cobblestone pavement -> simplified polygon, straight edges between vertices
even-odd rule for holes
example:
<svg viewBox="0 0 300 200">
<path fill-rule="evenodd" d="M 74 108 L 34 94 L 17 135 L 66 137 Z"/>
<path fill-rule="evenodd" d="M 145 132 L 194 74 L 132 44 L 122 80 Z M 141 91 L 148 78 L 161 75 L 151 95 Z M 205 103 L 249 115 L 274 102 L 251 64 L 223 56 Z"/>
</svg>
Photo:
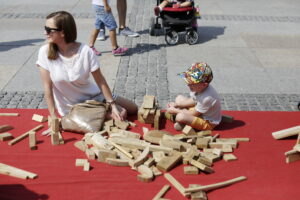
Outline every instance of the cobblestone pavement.
<svg viewBox="0 0 300 200">
<path fill-rule="evenodd" d="M 300 94 L 296 95 L 274 94 L 220 94 L 222 102 L 222 109 L 225 110 L 248 111 L 298 111 L 297 105 L 300 100 Z M 0 108 L 21 108 L 42 109 L 47 108 L 46 104 L 43 97 L 43 92 L 6 92 L 0 91 Z M 177 94 L 170 94 L 170 99 L 168 100 L 174 99 Z M 161 108 L 165 106 L 161 104 Z M 142 93 L 141 96 L 145 94 L 146 93 Z"/>
<path fill-rule="evenodd" d="M 147 94 L 156 96 L 161 107 L 164 108 L 166 103 L 174 99 L 179 94 L 170 93 L 168 87 L 168 78 L 166 45 L 164 40 L 164 36 L 152 37 L 148 34 L 150 18 L 153 16 L 153 2 L 148 0 L 136 0 L 132 9 L 135 13 L 128 13 L 130 27 L 134 30 L 140 30 L 140 38 L 131 38 L 127 37 L 125 40 L 125 46 L 130 47 L 129 55 L 121 57 L 118 73 L 116 79 L 115 88 L 113 88 L 114 93 L 133 100 L 139 105 L 142 104 L 143 96 Z M 300 100 L 300 94 L 220 94 L 222 101 L 222 110 L 253 111 L 298 111 L 297 105 Z M 43 97 L 43 92 L 36 92 L 4 91 L 0 91 L 0 108 L 45 108 L 47 107 Z M 300 23 L 300 17 L 257 16 L 221 15 L 204 15 L 201 20 L 223 20 L 232 21 L 285 22 Z M 38 13 L 1 13 L 0 19 L 7 18 L 44 18 L 46 14 Z M 90 13 L 73 13 L 76 18 L 94 18 Z"/>
</svg>

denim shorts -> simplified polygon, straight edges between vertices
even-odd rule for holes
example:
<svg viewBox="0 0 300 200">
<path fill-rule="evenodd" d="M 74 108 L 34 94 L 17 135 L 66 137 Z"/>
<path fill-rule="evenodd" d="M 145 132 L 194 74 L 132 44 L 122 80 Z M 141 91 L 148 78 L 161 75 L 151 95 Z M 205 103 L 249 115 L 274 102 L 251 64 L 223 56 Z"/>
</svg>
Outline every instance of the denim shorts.
<svg viewBox="0 0 300 200">
<path fill-rule="evenodd" d="M 109 30 L 113 30 L 117 28 L 117 25 L 114 17 L 111 11 L 110 13 L 105 12 L 104 6 L 94 5 L 93 3 L 93 8 L 96 14 L 95 29 L 99 30 L 101 27 L 101 23 L 103 23 L 108 29 Z"/>
</svg>

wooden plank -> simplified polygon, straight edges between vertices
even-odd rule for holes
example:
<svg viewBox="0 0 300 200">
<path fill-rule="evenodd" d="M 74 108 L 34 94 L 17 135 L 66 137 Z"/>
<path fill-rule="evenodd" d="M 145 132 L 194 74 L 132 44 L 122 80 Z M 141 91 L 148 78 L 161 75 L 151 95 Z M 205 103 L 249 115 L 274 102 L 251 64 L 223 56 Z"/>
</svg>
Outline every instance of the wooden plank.
<svg viewBox="0 0 300 200">
<path fill-rule="evenodd" d="M 12 127 L 14 126 L 6 125 L 1 125 L 0 128 L 0 133 L 8 131 L 14 128 Z"/>
<path fill-rule="evenodd" d="M 33 179 L 37 177 L 38 175 L 34 173 L 18 168 L 8 165 L 4 164 L 5 163 L 0 163 L 0 174 L 7 175 L 19 178 L 26 179 L 28 178 Z"/>
<path fill-rule="evenodd" d="M 0 134 L 0 139 L 1 141 L 5 141 L 13 139 L 13 137 L 11 133 L 5 132 Z"/>
<path fill-rule="evenodd" d="M 170 185 L 166 185 L 168 184 L 164 185 L 162 189 L 157 193 L 153 199 L 153 200 L 157 200 L 163 197 L 168 190 L 170 189 Z"/>
<path fill-rule="evenodd" d="M 32 131 L 30 131 L 29 134 L 29 146 L 31 150 L 37 150 L 36 139 L 36 132 Z"/>
<path fill-rule="evenodd" d="M 0 113 L 0 116 L 19 116 L 19 113 Z"/>
<path fill-rule="evenodd" d="M 32 129 L 27 132 L 26 132 L 23 134 L 14 139 L 9 142 L 8 141 L 8 145 L 13 145 L 20 141 L 28 136 L 29 132 L 33 131 L 37 131 L 45 126 L 42 125 L 40 125 L 36 126 L 36 127 Z"/>
<path fill-rule="evenodd" d="M 145 95 L 143 99 L 143 102 L 142 107 L 144 108 L 148 108 L 150 109 L 154 107 L 155 97 L 156 96 L 149 95 Z"/>
<path fill-rule="evenodd" d="M 279 130 L 281 131 L 272 132 L 272 135 L 274 139 L 281 139 L 292 136 L 296 135 L 300 133 L 300 126 L 294 126 L 296 127 L 292 127 L 287 129 Z"/>
<path fill-rule="evenodd" d="M 161 170 L 166 171 L 168 171 L 174 167 L 178 162 L 182 161 L 182 154 L 180 152 L 174 151 L 173 151 L 170 156 L 167 156 L 163 158 L 157 163 L 156 167 Z"/>
<path fill-rule="evenodd" d="M 213 190 L 219 188 L 239 182 L 248 179 L 244 176 L 241 176 L 239 177 L 222 182 L 217 183 L 208 185 L 200 186 L 198 187 L 185 189 L 184 192 L 187 193 L 202 191 L 206 191 Z"/>
<path fill-rule="evenodd" d="M 164 176 L 180 193 L 184 196 L 188 196 L 185 194 L 185 190 L 186 190 L 171 174 L 167 173 L 165 173 Z"/>
<path fill-rule="evenodd" d="M 36 114 L 33 114 L 32 119 L 34 121 L 41 122 L 42 123 L 48 121 L 48 118 L 44 116 Z"/>
<path fill-rule="evenodd" d="M 113 145 L 113 146 L 119 150 L 125 155 L 129 158 L 132 159 L 133 159 L 133 156 L 119 145 L 115 143 L 112 141 L 109 142 Z"/>
</svg>

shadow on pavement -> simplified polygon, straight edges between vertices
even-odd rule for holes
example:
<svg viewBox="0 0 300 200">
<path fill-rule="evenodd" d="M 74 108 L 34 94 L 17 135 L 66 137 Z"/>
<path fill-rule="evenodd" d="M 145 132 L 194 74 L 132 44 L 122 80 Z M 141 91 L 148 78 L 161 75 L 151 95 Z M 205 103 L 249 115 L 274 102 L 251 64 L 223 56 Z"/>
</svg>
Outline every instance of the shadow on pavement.
<svg viewBox="0 0 300 200">
<path fill-rule="evenodd" d="M 218 36 L 223 35 L 224 35 L 225 29 L 226 27 L 207 26 L 206 26 L 199 26 L 198 28 L 198 32 L 199 38 L 197 43 L 200 44 L 207 42 L 213 39 L 217 39 Z"/>
<path fill-rule="evenodd" d="M 26 188 L 24 185 L 20 184 L 9 184 L 5 185 L 0 185 L 0 199 L 13 199 L 32 200 L 40 200 L 49 199 L 49 196 L 46 194 L 37 194 L 37 193 Z"/>
<path fill-rule="evenodd" d="M 1 42 L 0 45 L 0 52 L 3 51 L 7 51 L 12 49 L 17 48 L 24 46 L 32 46 L 36 45 L 36 43 L 42 42 L 46 40 L 44 39 L 30 39 L 28 40 L 22 40 L 6 42 Z"/>
</svg>

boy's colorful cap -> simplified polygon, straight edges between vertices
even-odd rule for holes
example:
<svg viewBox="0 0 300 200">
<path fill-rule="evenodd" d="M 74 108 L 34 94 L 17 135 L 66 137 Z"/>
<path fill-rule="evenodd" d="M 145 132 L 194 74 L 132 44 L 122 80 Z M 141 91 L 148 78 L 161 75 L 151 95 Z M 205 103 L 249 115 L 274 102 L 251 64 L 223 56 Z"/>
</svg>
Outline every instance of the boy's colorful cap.
<svg viewBox="0 0 300 200">
<path fill-rule="evenodd" d="M 210 83 L 211 82 L 213 78 L 213 74 L 211 69 L 209 65 L 206 63 L 201 62 L 199 63 L 194 63 L 187 71 L 177 74 L 184 79 L 187 84 L 206 83 Z"/>
</svg>

